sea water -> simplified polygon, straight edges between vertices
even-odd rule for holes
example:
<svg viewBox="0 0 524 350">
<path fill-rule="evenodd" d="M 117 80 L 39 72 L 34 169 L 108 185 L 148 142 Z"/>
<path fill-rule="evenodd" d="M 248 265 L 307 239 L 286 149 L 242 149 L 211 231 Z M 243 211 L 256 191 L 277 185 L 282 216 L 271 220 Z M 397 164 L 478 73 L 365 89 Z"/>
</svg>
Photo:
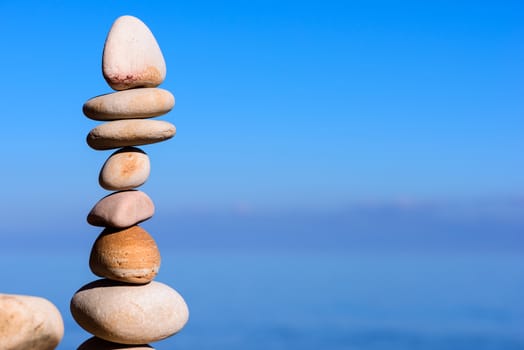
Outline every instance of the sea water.
<svg viewBox="0 0 524 350">
<path fill-rule="evenodd" d="M 153 344 L 156 349 L 243 350 L 295 349 L 300 350 L 347 350 L 351 349 L 372 350 L 420 349 L 501 350 L 524 349 L 524 260 L 518 254 L 457 253 L 453 254 L 391 253 L 243 253 L 238 252 L 163 252 L 161 270 L 156 280 L 170 285 L 184 295 L 190 310 L 190 321 L 178 335 Z M 74 322 L 69 312 L 69 302 L 73 293 L 84 284 L 97 278 L 89 272 L 87 253 L 48 252 L 37 254 L 19 251 L 0 253 L 2 272 L 1 292 L 44 296 L 52 301 L 61 311 L 65 321 L 65 336 L 58 350 L 75 349 L 90 336 Z"/>
</svg>

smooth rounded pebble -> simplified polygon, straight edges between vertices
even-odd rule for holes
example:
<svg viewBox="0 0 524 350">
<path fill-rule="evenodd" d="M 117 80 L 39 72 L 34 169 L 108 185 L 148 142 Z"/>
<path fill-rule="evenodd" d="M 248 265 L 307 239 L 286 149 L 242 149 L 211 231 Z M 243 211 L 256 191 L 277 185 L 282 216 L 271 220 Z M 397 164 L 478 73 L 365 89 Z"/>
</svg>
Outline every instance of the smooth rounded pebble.
<svg viewBox="0 0 524 350">
<path fill-rule="evenodd" d="M 87 101 L 83 106 L 83 113 L 88 117 L 94 120 L 106 121 L 113 120 L 143 118 L 149 118 L 159 116 L 167 113 L 175 106 L 175 98 L 169 91 L 158 88 L 139 88 L 130 90 L 120 91 L 95 97 Z"/>
<path fill-rule="evenodd" d="M 128 146 L 138 146 L 160 142 L 171 138 L 175 135 L 176 129 L 174 125 L 166 121 L 137 119 L 130 120 L 120 120 L 107 122 L 96 127 L 90 131 L 87 137 L 87 142 L 90 147 L 96 150 L 105 150 Z"/>
<path fill-rule="evenodd" d="M 34 296 L 18 295 L 0 294 L 0 348 L 10 350 L 28 350 L 32 349 L 45 350 L 51 350 L 55 349 L 63 337 L 64 331 L 64 324 L 60 313 L 56 307 L 49 301 L 43 298 Z"/>
<path fill-rule="evenodd" d="M 150 197 L 144 192 L 136 190 L 130 190 L 113 193 L 101 199 L 91 210 L 87 217 L 87 222 L 94 226 L 118 228 L 126 228 L 151 218 L 154 214 L 155 209 L 154 204 Z"/>
<path fill-rule="evenodd" d="M 154 281 L 141 285 L 132 285 L 105 279 L 101 279 L 88 284 L 75 293 L 70 304 L 71 313 L 76 322 L 86 331 L 98 337 L 111 342 L 126 344 L 144 344 L 162 340 L 179 332 L 187 322 L 189 315 L 187 306 L 181 295 L 170 287 L 162 283 Z"/>
<path fill-rule="evenodd" d="M 99 175 L 99 183 L 102 188 L 109 190 L 126 190 L 135 188 L 140 186 L 146 182 L 150 173 L 150 160 L 146 153 L 138 148 L 134 147 L 125 147 L 113 153 L 113 154 L 107 159 L 102 168 Z"/>
<path fill-rule="evenodd" d="M 160 267 L 161 259 L 159 250 L 152 236 L 142 228 L 138 226 L 134 226 L 122 230 L 106 228 L 98 237 L 94 243 L 90 254 L 89 265 L 93 273 L 97 276 L 119 281 L 130 283 L 146 283 L 152 280 L 157 274 Z"/>
<path fill-rule="evenodd" d="M 147 345 L 132 345 L 120 344 L 112 342 L 107 341 L 96 337 L 92 337 L 80 345 L 76 350 L 149 350 L 153 349 L 154 350 L 151 346 Z"/>
<path fill-rule="evenodd" d="M 166 65 L 160 48 L 155 38 L 149 28 L 138 18 L 131 16 L 121 16 L 113 24 L 106 39 L 103 52 L 102 65 L 103 75 L 108 84 L 115 90 L 124 90 L 139 87 L 155 87 L 159 85 L 164 81 L 166 74 Z"/>
</svg>

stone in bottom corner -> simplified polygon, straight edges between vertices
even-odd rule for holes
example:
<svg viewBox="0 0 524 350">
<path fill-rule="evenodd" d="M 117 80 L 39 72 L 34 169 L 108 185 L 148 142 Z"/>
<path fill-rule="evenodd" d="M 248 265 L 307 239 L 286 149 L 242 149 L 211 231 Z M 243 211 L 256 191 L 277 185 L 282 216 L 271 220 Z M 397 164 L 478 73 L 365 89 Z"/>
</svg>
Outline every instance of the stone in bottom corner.
<svg viewBox="0 0 524 350">
<path fill-rule="evenodd" d="M 63 320 L 59 311 L 51 302 L 41 297 L 21 295 L 0 294 L 0 348 L 12 350 L 27 350 L 31 349 L 46 350 L 51 350 L 55 349 L 62 339 L 64 332 Z"/>
<path fill-rule="evenodd" d="M 129 345 L 116 343 L 107 341 L 96 337 L 92 337 L 80 345 L 76 350 L 155 350 L 151 346 L 146 344 L 134 345 Z"/>
<path fill-rule="evenodd" d="M 154 281 L 143 285 L 138 285 L 120 282 L 107 279 L 102 279 L 89 283 L 76 292 L 71 301 L 70 307 L 73 318 L 83 329 L 92 334 L 107 341 L 124 344 L 147 344 L 167 338 L 179 332 L 187 322 L 189 313 L 186 303 L 180 294 L 170 287 L 162 283 Z"/>
</svg>

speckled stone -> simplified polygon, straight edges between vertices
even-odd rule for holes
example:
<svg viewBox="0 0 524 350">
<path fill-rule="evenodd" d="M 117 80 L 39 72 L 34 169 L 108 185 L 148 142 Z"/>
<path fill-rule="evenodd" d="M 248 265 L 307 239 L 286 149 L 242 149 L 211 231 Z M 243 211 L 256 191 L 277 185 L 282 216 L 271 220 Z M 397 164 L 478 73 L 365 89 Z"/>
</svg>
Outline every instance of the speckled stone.
<svg viewBox="0 0 524 350">
<path fill-rule="evenodd" d="M 95 97 L 87 101 L 83 106 L 83 113 L 88 117 L 94 120 L 106 121 L 113 120 L 156 117 L 167 113 L 175 106 L 175 98 L 169 91 L 158 88 L 137 88 L 103 95 Z"/>
<path fill-rule="evenodd" d="M 33 349 L 44 350 L 51 350 L 55 349 L 62 339 L 64 332 L 64 324 L 59 310 L 49 301 L 40 297 L 21 295 L 0 294 L 0 348 L 8 350 L 29 350 Z"/>
<path fill-rule="evenodd" d="M 163 141 L 172 138 L 176 132 L 175 126 L 169 122 L 158 120 L 130 119 L 132 120 L 120 120 L 107 122 L 100 125 L 91 130 L 87 137 L 87 142 L 89 146 L 96 150 L 104 150 L 118 148 L 128 146 L 136 146 L 150 144 Z"/>
<path fill-rule="evenodd" d="M 133 226 L 129 228 L 121 230 L 106 228 L 98 237 L 94 243 L 91 251 L 89 263 L 92 272 L 97 276 L 119 281 L 130 283 L 146 283 L 152 280 L 156 275 L 160 267 L 161 259 L 159 251 L 155 241 L 149 233 L 139 226 Z"/>
<path fill-rule="evenodd" d="M 105 340 L 125 344 L 146 344 L 164 339 L 180 331 L 188 320 L 189 312 L 186 304 L 182 297 L 175 290 L 164 284 L 154 281 L 141 285 L 132 285 L 120 282 L 103 279 L 88 284 L 76 292 L 71 301 L 70 308 L 74 319 L 86 331 Z"/>
<path fill-rule="evenodd" d="M 99 175 L 99 184 L 105 189 L 118 191 L 132 189 L 140 186 L 146 182 L 150 173 L 150 161 L 148 155 L 143 151 L 135 147 L 125 147 L 113 153 L 108 159 L 107 159 L 102 168 Z"/>
<path fill-rule="evenodd" d="M 150 197 L 144 192 L 136 190 L 130 190 L 128 191 L 122 191 L 113 193 L 101 199 L 91 210 L 87 217 L 87 222 L 94 226 L 118 228 L 126 228 L 151 218 L 154 214 L 155 209 L 154 204 Z"/>
<path fill-rule="evenodd" d="M 112 342 L 107 341 L 96 337 L 92 337 L 80 345 L 76 350 L 155 350 L 149 345 L 132 345 L 120 344 Z"/>
<path fill-rule="evenodd" d="M 103 75 L 109 85 L 116 90 L 124 90 L 139 87 L 155 87 L 159 85 L 164 81 L 166 74 L 166 65 L 160 48 L 155 38 L 149 28 L 138 18 L 131 16 L 121 16 L 113 24 L 109 32 L 104 45 L 102 64 Z"/>
</svg>

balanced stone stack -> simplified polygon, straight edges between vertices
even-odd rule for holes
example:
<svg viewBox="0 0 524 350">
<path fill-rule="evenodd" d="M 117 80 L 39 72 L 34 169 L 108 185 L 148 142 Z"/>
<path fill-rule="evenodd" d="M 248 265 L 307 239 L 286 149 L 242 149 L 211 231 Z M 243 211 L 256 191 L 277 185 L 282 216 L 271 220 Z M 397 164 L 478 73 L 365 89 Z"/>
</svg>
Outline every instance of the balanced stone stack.
<svg viewBox="0 0 524 350">
<path fill-rule="evenodd" d="M 154 204 L 147 194 L 136 189 L 147 181 L 150 171 L 150 162 L 146 152 L 136 147 L 168 140 L 175 135 L 175 126 L 168 122 L 150 119 L 168 113 L 174 106 L 175 101 L 172 93 L 156 87 L 164 81 L 166 73 L 164 58 L 152 33 L 144 23 L 132 16 L 122 16 L 115 21 L 106 39 L 102 62 L 103 75 L 110 87 L 119 91 L 92 98 L 83 105 L 83 113 L 91 119 L 105 122 L 91 130 L 87 137 L 88 146 L 96 150 L 118 149 L 108 157 L 100 172 L 99 183 L 105 189 L 114 192 L 101 199 L 93 208 L 86 219 L 90 225 L 105 227 L 92 246 L 89 263 L 92 272 L 102 278 L 84 286 L 76 292 L 71 301 L 71 313 L 78 324 L 94 336 L 82 344 L 78 349 L 150 349 L 149 343 L 164 339 L 180 331 L 188 320 L 188 309 L 182 297 L 171 287 L 153 280 L 159 271 L 160 263 L 160 253 L 153 237 L 138 224 L 152 217 L 154 212 Z"/>
</svg>

